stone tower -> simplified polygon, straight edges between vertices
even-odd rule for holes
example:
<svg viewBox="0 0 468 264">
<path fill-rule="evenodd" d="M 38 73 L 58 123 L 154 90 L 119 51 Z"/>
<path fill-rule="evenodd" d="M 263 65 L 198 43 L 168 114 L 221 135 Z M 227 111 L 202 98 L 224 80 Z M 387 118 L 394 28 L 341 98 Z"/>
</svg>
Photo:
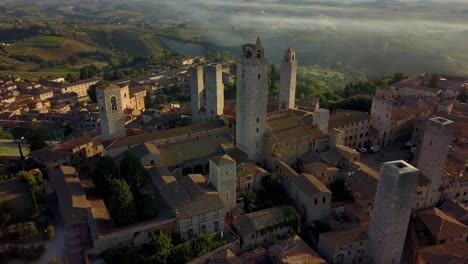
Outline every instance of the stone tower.
<svg viewBox="0 0 468 264">
<path fill-rule="evenodd" d="M 210 159 L 210 165 L 209 178 L 212 185 L 218 192 L 221 198 L 227 207 L 227 210 L 230 211 L 236 206 L 236 162 L 230 156 L 226 155 L 217 157 Z"/>
<path fill-rule="evenodd" d="M 222 64 L 211 64 L 205 66 L 203 70 L 204 72 L 204 83 L 206 99 L 206 109 L 205 113 L 207 119 L 213 119 L 223 114 L 224 102 L 224 86 L 222 78 Z"/>
<path fill-rule="evenodd" d="M 416 200 L 416 186 L 419 171 L 411 165 L 401 160 L 399 161 L 383 162 L 374 202 L 374 207 L 371 214 L 371 222 L 369 228 L 369 249 L 370 263 L 377 264 L 399 264 L 401 259 L 412 209 L 414 208 Z"/>
<path fill-rule="evenodd" d="M 204 109 L 204 89 L 203 74 L 203 70 L 202 66 L 197 66 L 190 69 L 190 77 L 189 82 L 191 94 L 191 100 L 192 122 L 200 122 L 200 114 Z"/>
<path fill-rule="evenodd" d="M 248 154 L 249 159 L 259 164 L 263 163 L 264 159 L 263 155 L 264 151 L 264 136 L 266 129 L 268 73 L 269 62 L 264 53 L 264 49 L 259 38 L 257 38 L 256 44 L 246 44 L 242 46 L 242 53 L 237 62 L 237 85 L 236 108 L 236 146 L 240 149 Z"/>
<path fill-rule="evenodd" d="M 421 170 L 422 174 L 431 181 L 428 192 L 426 202 L 426 207 L 431 207 L 437 204 L 440 200 L 442 183 L 442 176 L 453 129 L 454 129 L 454 122 L 445 118 L 437 117 L 428 120 L 424 133 L 422 143 L 417 155 L 416 163 L 416 167 Z"/>
<path fill-rule="evenodd" d="M 329 119 L 330 115 L 330 111 L 327 109 L 320 108 L 320 109 L 314 111 L 312 115 L 313 115 L 313 124 L 317 126 L 322 132 L 326 134 L 328 133 Z"/>
<path fill-rule="evenodd" d="M 103 140 L 111 140 L 117 138 L 125 137 L 126 134 L 123 113 L 121 95 L 121 88 L 116 85 L 110 84 L 110 85 L 96 89 L 96 93 L 99 104 L 100 123 L 101 127 L 102 135 Z"/>
<path fill-rule="evenodd" d="M 373 144 L 384 146 L 386 145 L 386 138 L 391 135 L 386 135 L 391 132 L 391 116 L 393 104 L 392 94 L 391 90 L 387 89 L 378 89 L 372 101 L 371 116 L 371 126 L 378 131 L 378 135 Z"/>
<path fill-rule="evenodd" d="M 284 54 L 283 59 L 281 63 L 280 70 L 280 84 L 278 106 L 278 110 L 291 109 L 295 109 L 296 80 L 297 70 L 297 65 L 296 54 L 293 49 L 288 49 Z"/>
</svg>

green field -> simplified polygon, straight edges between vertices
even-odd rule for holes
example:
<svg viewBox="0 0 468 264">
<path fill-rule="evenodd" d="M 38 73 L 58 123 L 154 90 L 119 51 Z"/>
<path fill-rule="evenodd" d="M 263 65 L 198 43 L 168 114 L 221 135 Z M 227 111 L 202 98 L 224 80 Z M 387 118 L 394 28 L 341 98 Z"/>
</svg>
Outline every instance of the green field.
<svg viewBox="0 0 468 264">
<path fill-rule="evenodd" d="M 153 50 L 154 53 L 159 54 L 168 49 L 166 45 L 161 41 L 157 35 L 153 34 L 152 35 L 145 37 L 144 40 Z"/>
<path fill-rule="evenodd" d="M 19 157 L 20 155 L 17 143 L 15 142 L 0 142 L 0 157 L 3 156 L 8 156 Z M 29 154 L 29 150 L 27 146 L 26 147 L 24 143 L 21 144 L 23 155 L 26 156 Z"/>
<path fill-rule="evenodd" d="M 153 54 L 153 51 L 151 47 L 135 32 L 130 31 L 126 30 L 114 30 L 112 33 L 112 40 L 113 46 L 117 51 L 125 53 L 132 56 L 149 56 Z"/>
</svg>

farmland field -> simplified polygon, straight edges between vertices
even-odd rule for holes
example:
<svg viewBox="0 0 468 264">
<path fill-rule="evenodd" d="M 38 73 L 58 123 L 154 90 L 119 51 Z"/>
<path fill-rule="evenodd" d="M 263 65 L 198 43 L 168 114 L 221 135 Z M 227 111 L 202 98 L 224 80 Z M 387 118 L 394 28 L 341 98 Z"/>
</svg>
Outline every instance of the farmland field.
<svg viewBox="0 0 468 264">
<path fill-rule="evenodd" d="M 114 47 L 117 51 L 125 53 L 132 56 L 149 56 L 153 54 L 153 50 L 137 33 L 125 30 L 114 30 L 112 33 L 112 42 Z"/>
</svg>

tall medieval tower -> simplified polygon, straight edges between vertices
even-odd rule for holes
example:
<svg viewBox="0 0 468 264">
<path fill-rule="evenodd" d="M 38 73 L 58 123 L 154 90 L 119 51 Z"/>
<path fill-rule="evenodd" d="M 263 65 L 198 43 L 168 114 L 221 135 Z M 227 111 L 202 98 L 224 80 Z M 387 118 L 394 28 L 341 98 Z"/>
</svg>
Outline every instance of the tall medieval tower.
<svg viewBox="0 0 468 264">
<path fill-rule="evenodd" d="M 222 78 L 222 64 L 209 64 L 204 67 L 204 83 L 206 99 L 206 110 L 205 114 L 207 119 L 213 119 L 223 114 L 224 104 L 224 86 Z"/>
<path fill-rule="evenodd" d="M 237 67 L 236 125 L 236 146 L 240 149 L 248 154 L 249 159 L 260 164 L 264 162 L 264 136 L 266 129 L 267 99 L 268 79 L 268 69 L 269 63 L 264 53 L 264 49 L 259 38 L 257 38 L 256 44 L 248 44 L 242 45 L 242 55 L 238 58 Z"/>
<path fill-rule="evenodd" d="M 204 105 L 204 87 L 203 74 L 203 70 L 202 66 L 197 66 L 189 70 L 190 77 L 189 82 L 191 94 L 191 103 L 192 121 L 197 122 L 201 121 L 200 118 L 200 114 L 203 109 Z"/>
<path fill-rule="evenodd" d="M 99 104 L 100 123 L 101 127 L 102 135 L 103 140 L 111 140 L 117 138 L 125 137 L 126 134 L 123 113 L 121 95 L 121 88 L 116 85 L 110 84 L 110 85 L 96 89 L 96 93 Z"/>
<path fill-rule="evenodd" d="M 442 177 L 446 158 L 451 138 L 452 132 L 454 128 L 454 122 L 445 118 L 437 117 L 428 120 L 424 133 L 423 140 L 416 159 L 416 167 L 421 170 L 424 176 L 430 180 L 430 184 L 425 205 L 429 207 L 435 206 L 439 201 L 441 197 Z"/>
<path fill-rule="evenodd" d="M 283 59 L 281 63 L 280 70 L 280 84 L 278 106 L 278 110 L 291 109 L 295 109 L 296 84 L 297 68 L 296 52 L 292 49 L 288 49 L 284 54 Z"/>
<path fill-rule="evenodd" d="M 386 138 L 389 138 L 391 131 L 391 116 L 393 104 L 392 94 L 391 90 L 378 89 L 372 101 L 371 116 L 371 126 L 377 130 L 378 134 L 376 140 L 373 144 L 384 146 L 386 145 Z"/>
<path fill-rule="evenodd" d="M 381 168 L 380 177 L 374 202 L 374 207 L 371 214 L 371 222 L 369 228 L 369 255 L 371 259 L 370 263 L 377 264 L 396 264 L 400 263 L 402 255 L 411 213 L 416 203 L 416 187 L 419 170 L 405 162 L 400 160 L 383 163 Z"/>
<path fill-rule="evenodd" d="M 222 200 L 225 204 L 228 210 L 231 211 L 236 205 L 236 161 L 227 155 L 218 157 L 212 158 L 209 163 L 210 165 L 209 178 L 213 187 L 217 190 Z"/>
</svg>

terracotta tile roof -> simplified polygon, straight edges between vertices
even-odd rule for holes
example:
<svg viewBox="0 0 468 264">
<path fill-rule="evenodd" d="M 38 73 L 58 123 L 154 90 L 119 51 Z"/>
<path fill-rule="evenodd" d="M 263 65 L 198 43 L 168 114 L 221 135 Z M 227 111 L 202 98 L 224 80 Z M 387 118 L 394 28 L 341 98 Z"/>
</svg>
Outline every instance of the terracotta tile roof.
<svg viewBox="0 0 468 264">
<path fill-rule="evenodd" d="M 221 199 L 218 194 L 206 194 L 190 202 L 182 204 L 178 207 L 176 212 L 177 218 L 184 219 L 195 216 L 210 212 L 217 210 L 224 210 L 224 205 Z M 220 214 L 222 212 L 217 212 Z"/>
<path fill-rule="evenodd" d="M 334 128 L 341 127 L 345 125 L 351 124 L 363 121 L 370 120 L 370 116 L 369 113 L 365 112 L 346 110 L 338 110 L 333 112 L 330 116 L 329 123 L 329 128 Z"/>
<path fill-rule="evenodd" d="M 234 253 L 229 249 L 225 249 L 211 257 L 209 261 L 208 260 L 208 264 L 242 264 L 242 260 L 241 262 Z"/>
<path fill-rule="evenodd" d="M 192 133 L 197 133 L 210 130 L 226 127 L 223 121 L 214 121 L 212 122 L 205 123 L 189 126 L 179 127 L 172 129 L 165 130 L 152 132 L 139 135 L 125 137 L 111 141 L 106 147 L 108 149 L 118 148 L 150 141 L 154 141 L 167 139 Z"/>
<path fill-rule="evenodd" d="M 229 155 L 225 154 L 222 156 L 220 156 L 212 158 L 211 161 L 218 166 L 222 166 L 234 163 L 235 165 L 235 160 L 230 157 Z"/>
<path fill-rule="evenodd" d="M 443 264 L 466 264 L 468 259 L 468 243 L 463 241 L 455 241 L 457 242 L 445 243 L 440 245 L 423 248 L 417 251 L 418 256 L 418 260 L 422 261 L 417 263 Z"/>
<path fill-rule="evenodd" d="M 270 255 L 277 256 L 277 259 L 283 264 L 295 264 L 299 263 L 316 264 L 326 264 L 326 261 L 317 253 L 304 242 L 299 236 L 296 235 L 288 239 L 280 241 L 273 245 L 268 248 Z"/>
<path fill-rule="evenodd" d="M 298 188 L 308 196 L 312 196 L 318 193 L 331 193 L 331 191 L 322 183 L 314 176 L 310 174 L 303 173 L 296 176 L 292 177 L 292 179 Z"/>
<path fill-rule="evenodd" d="M 295 211 L 292 207 L 288 206 L 277 206 L 243 215 L 235 225 L 238 227 L 237 231 L 241 237 L 251 236 L 250 234 L 264 229 L 272 225 L 276 222 L 284 219 L 288 213 L 293 212 L 295 213 Z"/>
<path fill-rule="evenodd" d="M 432 234 L 438 241 L 459 236 L 461 234 L 468 233 L 468 228 L 464 225 L 452 217 L 448 215 L 441 210 L 437 208 L 431 208 L 423 211 L 417 212 L 418 217 L 420 218 Z"/>
<path fill-rule="evenodd" d="M 171 167 L 184 162 L 198 158 L 206 157 L 222 153 L 221 150 L 220 144 L 231 141 L 231 137 L 226 133 L 224 134 L 219 134 L 208 136 L 204 136 L 197 139 L 195 138 L 190 140 L 167 145 L 165 146 L 161 146 L 158 148 L 160 152 L 160 166 L 167 167 Z"/>
<path fill-rule="evenodd" d="M 366 229 L 363 227 L 356 228 L 342 231 L 337 231 L 325 233 L 321 234 L 319 238 L 319 243 L 322 244 L 322 241 L 334 247 L 337 247 L 361 241 L 365 241 L 369 238 Z"/>
<path fill-rule="evenodd" d="M 446 200 L 438 207 L 442 210 L 447 214 L 456 219 L 465 225 L 468 224 L 468 205 L 458 202 L 454 200 Z"/>
</svg>

